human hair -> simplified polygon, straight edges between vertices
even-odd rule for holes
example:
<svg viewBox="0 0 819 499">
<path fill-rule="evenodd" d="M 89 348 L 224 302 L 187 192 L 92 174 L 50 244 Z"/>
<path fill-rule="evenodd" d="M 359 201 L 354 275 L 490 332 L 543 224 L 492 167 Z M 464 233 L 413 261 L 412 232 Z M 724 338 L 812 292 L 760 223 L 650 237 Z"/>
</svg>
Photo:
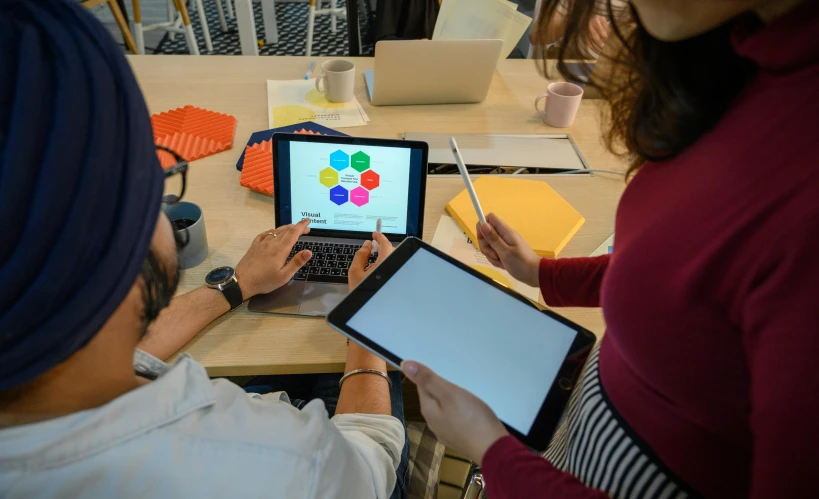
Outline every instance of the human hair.
<svg viewBox="0 0 819 499">
<path fill-rule="evenodd" d="M 628 177 L 649 161 L 661 161 L 673 158 L 695 142 L 718 122 L 756 72 L 756 64 L 734 52 L 730 39 L 733 22 L 728 22 L 698 36 L 675 42 L 662 41 L 650 36 L 631 5 L 621 16 L 612 5 L 612 0 L 604 0 L 606 8 L 602 13 L 595 0 L 543 0 L 532 42 L 544 53 L 540 62 L 541 73 L 548 76 L 544 50 L 551 24 L 558 13 L 565 12 L 565 30 L 558 49 L 557 71 L 569 82 L 582 79 L 577 68 L 566 64 L 567 60 L 589 52 L 589 23 L 595 14 L 604 15 L 612 25 L 606 49 L 587 84 L 597 89 L 607 104 L 604 109 L 603 134 L 607 147 L 616 154 L 629 157 Z"/>
<path fill-rule="evenodd" d="M 140 274 L 142 290 L 143 310 L 141 319 L 142 323 L 142 335 L 147 334 L 149 325 L 158 317 L 160 312 L 169 305 L 170 301 L 174 294 L 179 280 L 179 272 L 177 267 L 172 273 L 166 264 L 162 262 L 153 246 L 149 252 L 143 264 Z"/>
</svg>

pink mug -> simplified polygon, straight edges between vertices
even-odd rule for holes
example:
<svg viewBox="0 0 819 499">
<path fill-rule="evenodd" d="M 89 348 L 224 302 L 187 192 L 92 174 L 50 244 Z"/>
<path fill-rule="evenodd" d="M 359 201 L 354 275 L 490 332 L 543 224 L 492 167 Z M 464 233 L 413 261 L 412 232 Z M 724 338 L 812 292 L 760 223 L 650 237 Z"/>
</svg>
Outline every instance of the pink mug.
<svg viewBox="0 0 819 499">
<path fill-rule="evenodd" d="M 553 127 L 560 128 L 570 127 L 574 120 L 584 92 L 580 86 L 566 82 L 555 82 L 548 85 L 547 92 L 537 97 L 535 101 L 535 108 L 542 117 L 543 121 L 548 125 Z M 546 99 L 545 109 L 541 110 L 539 104 L 542 99 Z"/>
</svg>

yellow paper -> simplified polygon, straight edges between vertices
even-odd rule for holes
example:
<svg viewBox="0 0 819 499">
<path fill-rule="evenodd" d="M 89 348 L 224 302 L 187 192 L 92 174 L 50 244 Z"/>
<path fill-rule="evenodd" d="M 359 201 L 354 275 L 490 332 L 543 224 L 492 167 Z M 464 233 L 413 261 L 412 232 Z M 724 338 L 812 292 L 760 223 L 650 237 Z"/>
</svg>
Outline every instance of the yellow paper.
<svg viewBox="0 0 819 499">
<path fill-rule="evenodd" d="M 439 15 L 433 33 L 433 40 L 501 39 L 504 43 L 500 58 L 504 59 L 509 56 L 531 23 L 531 18 L 517 11 L 517 5 L 505 0 L 444 0 L 439 11 Z"/>
<path fill-rule="evenodd" d="M 495 213 L 522 236 L 538 255 L 549 258 L 555 258 L 584 223 L 585 219 L 566 201 L 545 182 L 536 180 L 527 180 L 487 175 L 479 178 L 473 182 L 475 190 L 485 213 Z M 469 237 L 476 244 L 476 228 L 478 217 L 467 192 L 465 189 L 446 205 L 446 210 L 454 218 Z"/>
<path fill-rule="evenodd" d="M 534 302 L 544 303 L 540 299 L 539 288 L 530 286 L 514 279 L 506 270 L 496 268 L 473 244 L 473 240 L 468 237 L 452 217 L 443 215 L 440 219 L 432 240 L 432 246 L 489 277 L 502 285 L 514 290 Z"/>
<path fill-rule="evenodd" d="M 352 127 L 366 125 L 366 120 L 355 97 L 348 103 L 331 103 L 315 87 L 315 79 L 311 80 L 289 80 L 285 81 L 267 80 L 268 100 L 268 114 L 269 128 L 274 128 L 287 126 L 308 121 L 332 128 Z"/>
</svg>

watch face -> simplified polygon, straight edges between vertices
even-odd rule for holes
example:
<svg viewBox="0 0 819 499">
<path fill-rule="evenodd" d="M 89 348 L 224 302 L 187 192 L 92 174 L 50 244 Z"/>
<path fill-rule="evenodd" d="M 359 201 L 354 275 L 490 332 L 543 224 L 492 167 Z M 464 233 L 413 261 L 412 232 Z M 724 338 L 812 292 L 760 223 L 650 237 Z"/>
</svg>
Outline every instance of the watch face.
<svg viewBox="0 0 819 499">
<path fill-rule="evenodd" d="M 223 283 L 229 279 L 234 275 L 234 269 L 230 267 L 220 267 L 211 271 L 206 277 L 206 284 L 211 285 L 217 285 Z"/>
</svg>

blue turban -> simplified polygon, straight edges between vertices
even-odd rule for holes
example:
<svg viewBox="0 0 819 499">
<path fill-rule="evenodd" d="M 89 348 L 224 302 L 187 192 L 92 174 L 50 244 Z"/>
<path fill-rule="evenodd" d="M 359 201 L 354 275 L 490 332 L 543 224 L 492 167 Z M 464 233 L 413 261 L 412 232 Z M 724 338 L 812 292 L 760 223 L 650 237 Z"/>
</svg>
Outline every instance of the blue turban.
<svg viewBox="0 0 819 499">
<path fill-rule="evenodd" d="M 89 342 L 121 303 L 137 279 L 147 255 L 160 208 L 164 177 L 156 155 L 148 112 L 129 65 L 106 29 L 75 1 L 0 1 L 0 390 L 10 389 L 38 376 L 65 360 Z"/>
</svg>

